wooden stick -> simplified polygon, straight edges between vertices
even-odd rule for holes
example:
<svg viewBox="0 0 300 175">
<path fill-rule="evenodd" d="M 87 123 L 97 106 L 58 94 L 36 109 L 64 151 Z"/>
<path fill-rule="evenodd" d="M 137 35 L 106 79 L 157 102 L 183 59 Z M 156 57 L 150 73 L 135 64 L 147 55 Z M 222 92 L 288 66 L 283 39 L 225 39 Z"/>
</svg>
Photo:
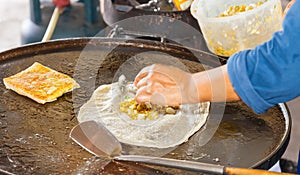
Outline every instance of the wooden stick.
<svg viewBox="0 0 300 175">
<path fill-rule="evenodd" d="M 51 38 L 56 27 L 58 19 L 59 19 L 59 15 L 62 13 L 64 8 L 61 8 L 57 7 L 55 8 L 49 23 L 45 33 L 43 37 L 42 42 L 49 41 Z"/>
<path fill-rule="evenodd" d="M 285 173 L 273 172 L 264 170 L 252 169 L 242 168 L 238 168 L 226 167 L 225 170 L 226 171 L 226 175 L 296 175 L 294 174 Z"/>
</svg>

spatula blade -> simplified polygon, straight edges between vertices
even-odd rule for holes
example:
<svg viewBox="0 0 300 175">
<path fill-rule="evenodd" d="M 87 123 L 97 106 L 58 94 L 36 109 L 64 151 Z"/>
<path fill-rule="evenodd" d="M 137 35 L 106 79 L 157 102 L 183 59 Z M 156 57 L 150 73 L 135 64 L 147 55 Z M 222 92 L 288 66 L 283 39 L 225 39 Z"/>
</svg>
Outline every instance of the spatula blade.
<svg viewBox="0 0 300 175">
<path fill-rule="evenodd" d="M 114 135 L 100 123 L 97 123 L 96 121 L 90 120 L 92 121 L 86 121 L 79 124 L 74 127 L 71 131 L 69 136 L 78 144 L 89 152 L 97 156 L 102 157 L 113 157 L 117 155 L 120 155 L 121 153 L 122 148 L 120 143 Z"/>
</svg>

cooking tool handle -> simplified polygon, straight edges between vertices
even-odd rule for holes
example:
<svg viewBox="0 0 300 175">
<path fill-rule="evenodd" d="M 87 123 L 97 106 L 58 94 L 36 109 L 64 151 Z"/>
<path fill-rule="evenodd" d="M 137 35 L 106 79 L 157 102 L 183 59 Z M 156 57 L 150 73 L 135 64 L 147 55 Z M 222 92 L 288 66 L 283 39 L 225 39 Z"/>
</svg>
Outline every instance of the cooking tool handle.
<svg viewBox="0 0 300 175">
<path fill-rule="evenodd" d="M 45 33 L 43 37 L 42 42 L 45 42 L 50 40 L 56 27 L 59 17 L 62 12 L 64 8 L 56 7 L 54 10 L 54 11 L 51 17 L 50 21 L 48 25 Z"/>
<path fill-rule="evenodd" d="M 187 170 L 194 171 L 199 171 L 208 173 L 212 173 L 222 175 L 224 171 L 224 166 L 217 165 L 204 163 L 191 161 L 173 159 L 157 157 L 146 156 L 134 155 L 121 155 L 113 158 L 114 160 L 123 161 L 127 161 L 143 163 L 154 165 L 164 166 L 169 167 Z"/>
<path fill-rule="evenodd" d="M 263 170 L 252 169 L 242 168 L 237 168 L 227 167 L 219 165 L 205 163 L 199 162 L 190 161 L 173 159 L 157 157 L 146 156 L 134 155 L 121 155 L 113 158 L 115 159 L 113 160 L 123 161 L 127 161 L 143 163 L 154 165 L 164 166 L 169 167 L 182 169 L 186 170 L 202 172 L 223 175 L 221 174 L 228 175 L 247 175 L 251 174 L 260 175 L 291 175 L 293 174 L 274 172 Z"/>
<path fill-rule="evenodd" d="M 111 29 L 107 36 L 107 37 L 112 38 L 123 36 L 128 36 L 140 38 L 145 37 L 151 39 L 158 40 L 163 43 L 167 42 L 166 36 L 158 34 L 154 34 L 145 32 L 135 31 L 126 30 L 122 27 L 118 25 L 115 25 L 113 29 Z"/>
<path fill-rule="evenodd" d="M 247 175 L 251 174 L 260 175 L 293 175 L 295 174 L 285 173 L 274 172 L 263 170 L 253 169 L 241 168 L 225 167 L 225 173 L 223 174 L 230 175 Z"/>
</svg>

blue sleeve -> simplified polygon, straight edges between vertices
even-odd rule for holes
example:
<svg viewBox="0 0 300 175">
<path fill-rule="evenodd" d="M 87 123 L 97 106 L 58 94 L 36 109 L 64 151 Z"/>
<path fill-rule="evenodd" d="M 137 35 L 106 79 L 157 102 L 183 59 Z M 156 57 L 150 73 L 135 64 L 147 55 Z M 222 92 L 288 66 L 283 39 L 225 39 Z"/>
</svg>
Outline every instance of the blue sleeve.
<svg viewBox="0 0 300 175">
<path fill-rule="evenodd" d="M 264 113 L 269 108 L 279 103 L 286 102 L 300 95 L 300 0 L 297 0 L 287 13 L 283 23 L 283 30 L 275 33 L 272 38 L 272 39 L 267 42 L 260 45 L 253 49 L 239 52 L 231 56 L 228 61 L 227 66 L 230 80 L 235 90 L 242 100 L 257 113 Z"/>
</svg>

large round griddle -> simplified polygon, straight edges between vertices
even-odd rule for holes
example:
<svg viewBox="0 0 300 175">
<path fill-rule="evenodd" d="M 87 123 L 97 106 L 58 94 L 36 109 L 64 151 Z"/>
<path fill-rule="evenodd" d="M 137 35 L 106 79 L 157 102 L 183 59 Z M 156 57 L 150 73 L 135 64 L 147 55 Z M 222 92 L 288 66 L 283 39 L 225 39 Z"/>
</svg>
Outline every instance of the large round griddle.
<svg viewBox="0 0 300 175">
<path fill-rule="evenodd" d="M 97 158 L 81 148 L 69 138 L 70 129 L 78 123 L 76 117 L 79 109 L 90 97 L 95 88 L 102 84 L 112 83 L 120 65 L 130 58 L 144 52 L 159 58 L 164 58 L 168 55 L 177 58 L 193 72 L 204 70 L 204 67 L 212 67 L 218 66 L 218 61 L 211 59 L 213 56 L 195 50 L 191 52 L 182 46 L 142 40 L 128 40 L 96 38 L 91 41 L 89 37 L 74 39 L 60 40 L 29 45 L 17 48 L 0 53 L 0 74 L 1 80 L 22 70 L 30 66 L 33 62 L 37 61 L 56 70 L 74 77 L 82 86 L 72 93 L 65 94 L 53 103 L 39 104 L 10 90 L 6 90 L 2 81 L 0 85 L 0 138 L 0 169 L 17 174 L 70 174 L 74 173 L 93 174 L 195 174 L 191 172 L 167 168 L 130 163 L 109 162 L 101 158 Z M 187 142 L 163 156 L 167 157 L 240 167 L 267 169 L 276 163 L 284 152 L 289 140 L 291 121 L 287 108 L 283 103 L 272 108 L 265 114 L 257 115 L 241 101 L 226 103 L 224 115 L 218 129 L 209 142 L 202 146 L 198 145 L 197 134 Z M 102 55 L 106 55 L 104 60 L 97 66 L 99 70 L 91 70 L 91 65 L 95 64 Z M 153 150 L 148 148 L 135 148 L 127 145 L 123 145 L 129 152 L 136 149 Z M 195 55 L 200 56 L 205 66 L 198 63 Z M 80 58 L 81 64 L 80 69 L 77 70 Z M 92 79 L 94 83 L 85 83 Z M 218 107 L 219 103 L 214 103 L 214 107 Z M 212 118 L 214 114 L 210 114 L 208 118 Z M 148 58 L 144 58 L 146 63 Z"/>
</svg>

